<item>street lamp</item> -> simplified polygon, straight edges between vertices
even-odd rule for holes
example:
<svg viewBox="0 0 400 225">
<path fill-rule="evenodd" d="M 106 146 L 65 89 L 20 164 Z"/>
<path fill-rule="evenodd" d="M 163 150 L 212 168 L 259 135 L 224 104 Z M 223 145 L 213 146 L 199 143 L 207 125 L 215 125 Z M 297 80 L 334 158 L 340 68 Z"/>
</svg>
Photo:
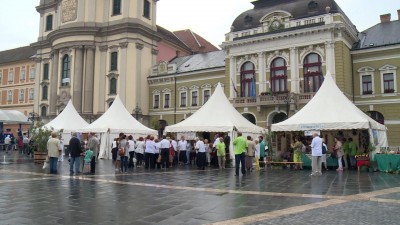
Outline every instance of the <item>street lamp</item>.
<svg viewBox="0 0 400 225">
<path fill-rule="evenodd" d="M 28 121 L 31 121 L 31 128 L 33 128 L 35 121 L 39 119 L 39 115 L 33 111 L 34 112 L 30 112 L 28 115 Z M 28 130 L 28 137 L 30 136 L 29 129 Z"/>
</svg>

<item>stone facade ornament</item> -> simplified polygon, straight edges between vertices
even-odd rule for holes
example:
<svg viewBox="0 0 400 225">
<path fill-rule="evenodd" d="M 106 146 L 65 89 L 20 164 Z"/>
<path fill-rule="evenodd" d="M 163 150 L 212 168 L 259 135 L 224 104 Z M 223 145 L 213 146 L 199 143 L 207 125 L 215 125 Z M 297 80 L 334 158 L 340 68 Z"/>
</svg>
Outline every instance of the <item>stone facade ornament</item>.
<svg viewBox="0 0 400 225">
<path fill-rule="evenodd" d="M 59 112 L 64 109 L 66 105 L 67 105 L 69 100 L 71 99 L 71 94 L 70 96 L 69 91 L 65 90 L 62 90 L 60 95 L 57 96 L 57 107 Z"/>
<path fill-rule="evenodd" d="M 142 50 L 144 46 L 144 44 L 140 43 L 136 43 L 136 47 L 138 50 Z"/>
<path fill-rule="evenodd" d="M 71 21 L 75 21 L 77 18 L 78 4 L 78 0 L 63 0 L 61 4 L 62 18 L 62 23 L 70 22 Z"/>
<path fill-rule="evenodd" d="M 238 57 L 236 61 L 236 68 L 237 72 L 240 72 L 241 67 L 245 62 L 249 61 L 253 63 L 256 71 L 258 70 L 258 55 L 256 54 L 252 54 L 250 55 L 246 55 Z"/>
</svg>

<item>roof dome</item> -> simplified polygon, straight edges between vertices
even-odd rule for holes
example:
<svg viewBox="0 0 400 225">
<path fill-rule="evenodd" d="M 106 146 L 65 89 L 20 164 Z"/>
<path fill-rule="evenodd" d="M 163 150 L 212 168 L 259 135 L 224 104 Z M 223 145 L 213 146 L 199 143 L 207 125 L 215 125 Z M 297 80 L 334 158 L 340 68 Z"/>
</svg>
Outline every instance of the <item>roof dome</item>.
<svg viewBox="0 0 400 225">
<path fill-rule="evenodd" d="M 272 0 L 259 0 L 252 3 L 254 8 L 246 11 L 239 15 L 234 21 L 231 28 L 231 32 L 233 32 L 255 28 L 260 26 L 260 20 L 266 15 L 274 12 L 275 11 L 286 12 L 290 15 L 292 19 L 297 19 L 326 14 L 326 9 L 329 5 L 329 12 L 334 13 L 339 12 L 344 14 L 343 12 L 334 0 L 317 0 L 319 1 L 311 0 L 278 0 L 280 1 Z"/>
</svg>

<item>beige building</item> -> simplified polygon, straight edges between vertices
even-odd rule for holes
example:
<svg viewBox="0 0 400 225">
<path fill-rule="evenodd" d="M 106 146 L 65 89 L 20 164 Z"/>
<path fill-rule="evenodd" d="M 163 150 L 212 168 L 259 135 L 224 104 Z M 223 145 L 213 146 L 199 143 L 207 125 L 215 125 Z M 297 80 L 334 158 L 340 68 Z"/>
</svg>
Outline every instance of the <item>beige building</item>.
<svg viewBox="0 0 400 225">
<path fill-rule="evenodd" d="M 74 107 L 89 121 L 105 112 L 112 103 L 117 94 L 130 112 L 141 111 L 144 123 L 148 118 L 149 110 L 147 77 L 156 61 L 157 51 L 157 42 L 162 38 L 157 34 L 156 17 L 156 0 L 85 0 L 41 0 L 37 10 L 40 14 L 39 40 L 31 45 L 37 50 L 36 79 L 36 91 L 35 111 L 39 111 L 44 120 L 50 120 L 63 110 L 69 99 L 73 100 Z"/>
</svg>

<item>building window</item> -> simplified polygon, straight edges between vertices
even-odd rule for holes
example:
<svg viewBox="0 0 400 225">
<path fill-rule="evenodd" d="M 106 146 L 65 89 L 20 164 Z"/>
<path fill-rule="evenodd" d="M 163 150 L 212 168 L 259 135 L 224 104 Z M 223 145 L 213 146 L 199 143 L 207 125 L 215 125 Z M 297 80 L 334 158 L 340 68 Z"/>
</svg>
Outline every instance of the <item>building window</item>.
<svg viewBox="0 0 400 225">
<path fill-rule="evenodd" d="M 29 90 L 29 100 L 33 100 L 34 98 L 34 90 L 35 89 L 31 88 Z"/>
<path fill-rule="evenodd" d="M 164 94 L 164 108 L 169 108 L 170 104 L 170 94 Z"/>
<path fill-rule="evenodd" d="M 8 80 L 9 82 L 13 82 L 14 78 L 14 72 L 13 71 L 9 71 L 8 76 Z"/>
<path fill-rule="evenodd" d="M 271 88 L 273 93 L 282 93 L 287 92 L 287 72 L 286 61 L 282 58 L 277 58 L 272 61 L 271 66 Z"/>
<path fill-rule="evenodd" d="M 30 69 L 30 72 L 29 77 L 32 81 L 35 77 L 35 68 L 34 67 Z"/>
<path fill-rule="evenodd" d="M 49 78 L 49 63 L 45 63 L 43 69 L 43 80 L 48 80 Z"/>
<path fill-rule="evenodd" d="M 204 99 L 203 103 L 204 101 L 203 105 L 204 104 L 209 100 L 211 92 L 210 90 L 204 90 L 203 93 Z"/>
<path fill-rule="evenodd" d="M 46 31 L 51 31 L 53 28 L 53 15 L 48 15 L 46 18 Z"/>
<path fill-rule="evenodd" d="M 111 71 L 115 71 L 117 70 L 118 60 L 118 52 L 112 52 L 111 55 L 110 65 L 110 69 Z"/>
<path fill-rule="evenodd" d="M 47 86 L 43 86 L 42 89 L 42 100 L 48 100 L 48 87 Z"/>
<path fill-rule="evenodd" d="M 383 75 L 383 79 L 384 93 L 394 93 L 395 89 L 394 91 L 394 77 L 393 73 L 384 73 Z"/>
<path fill-rule="evenodd" d="M 25 70 L 21 70 L 20 73 L 20 80 L 25 80 L 26 78 L 26 71 Z"/>
<path fill-rule="evenodd" d="M 192 104 L 191 105 L 193 106 L 197 106 L 198 104 L 198 91 L 193 91 L 191 92 L 192 98 Z"/>
<path fill-rule="evenodd" d="M 246 62 L 241 68 L 241 76 L 240 74 L 241 80 L 241 97 L 255 97 L 256 95 L 255 79 L 255 75 L 254 64 L 250 62 Z"/>
<path fill-rule="evenodd" d="M 303 66 L 304 70 L 304 91 L 305 93 L 310 92 L 317 92 L 322 84 L 323 80 L 322 69 L 322 65 L 321 58 L 318 54 L 312 53 L 310 54 L 305 57 Z"/>
<path fill-rule="evenodd" d="M 46 117 L 47 115 L 47 110 L 46 106 L 42 106 L 41 109 L 41 115 L 42 117 Z"/>
<path fill-rule="evenodd" d="M 117 93 L 117 79 L 115 78 L 111 78 L 110 81 L 110 89 L 109 93 L 112 95 L 118 94 Z"/>
<path fill-rule="evenodd" d="M 7 96 L 7 100 L 8 102 L 12 102 L 13 98 L 13 91 L 11 90 L 9 90 L 7 94 L 9 94 Z"/>
<path fill-rule="evenodd" d="M 0 72 L 0 84 L 4 83 L 3 82 L 3 75 L 1 71 Z"/>
<path fill-rule="evenodd" d="M 144 0 L 143 15 L 145 17 L 149 19 L 150 19 L 150 12 L 151 6 L 149 1 L 148 0 Z"/>
<path fill-rule="evenodd" d="M 153 107 L 154 109 L 158 109 L 159 107 L 160 102 L 159 99 L 160 101 L 159 97 L 161 97 L 157 94 L 155 95 L 154 96 L 154 100 Z"/>
<path fill-rule="evenodd" d="M 68 55 L 64 55 L 63 59 L 62 60 L 62 75 L 61 86 L 68 86 L 70 83 L 70 57 Z"/>
<path fill-rule="evenodd" d="M 121 13 L 121 0 L 113 0 L 112 15 L 120 15 Z"/>
<path fill-rule="evenodd" d="M 363 95 L 373 94 L 371 93 L 373 93 L 372 84 L 372 76 L 370 75 L 363 75 L 362 78 L 362 91 Z"/>
<path fill-rule="evenodd" d="M 371 118 L 380 123 L 384 125 L 384 117 L 382 113 L 375 111 L 371 111 L 367 112 L 369 113 Z"/>
<path fill-rule="evenodd" d="M 20 89 L 19 96 L 19 101 L 24 101 L 25 95 L 25 90 L 24 89 Z"/>
<path fill-rule="evenodd" d="M 180 107 L 186 107 L 187 103 L 187 92 L 181 92 L 180 95 Z"/>
</svg>

